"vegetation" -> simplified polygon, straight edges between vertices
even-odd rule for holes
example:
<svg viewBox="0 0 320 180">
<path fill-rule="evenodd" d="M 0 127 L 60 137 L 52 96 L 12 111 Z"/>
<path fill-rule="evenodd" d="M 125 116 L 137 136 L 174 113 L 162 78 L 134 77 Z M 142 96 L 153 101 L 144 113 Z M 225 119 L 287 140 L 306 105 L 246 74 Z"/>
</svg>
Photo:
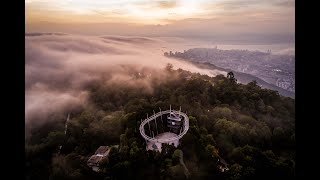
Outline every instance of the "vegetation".
<svg viewBox="0 0 320 180">
<path fill-rule="evenodd" d="M 251 82 L 245 85 L 236 83 L 221 75 L 214 77 L 187 72 L 181 69 L 173 70 L 172 66 L 168 66 L 164 71 L 172 74 L 173 79 L 156 84 L 152 84 L 153 92 L 147 92 L 141 87 L 133 87 L 117 84 L 104 84 L 100 82 L 94 82 L 88 88 L 90 95 L 90 106 L 78 112 L 71 113 L 67 134 L 64 136 L 64 120 L 50 121 L 46 124 L 33 130 L 30 138 L 26 140 L 26 157 L 27 179 L 60 179 L 99 179 L 103 180 L 120 179 L 186 179 L 183 168 L 179 161 L 180 151 L 169 145 L 162 145 L 166 149 L 161 152 L 146 151 L 145 142 L 139 133 L 138 129 L 142 119 L 146 118 L 146 114 L 153 114 L 153 110 L 158 111 L 159 107 L 163 110 L 168 108 L 171 104 L 174 109 L 181 107 L 184 112 L 186 111 L 190 119 L 190 128 L 187 134 L 182 138 L 178 149 L 182 150 L 184 162 L 190 173 L 187 179 L 278 179 L 282 178 L 291 179 L 295 178 L 295 103 L 293 99 L 281 96 L 275 91 L 263 89 L 255 82 Z M 86 162 L 99 146 L 120 144 L 118 148 L 113 147 L 107 161 L 103 162 L 101 171 L 97 173 L 87 167 Z M 222 157 L 227 162 L 229 170 L 222 173 L 218 168 Z M 58 148 L 62 145 L 60 153 Z"/>
</svg>

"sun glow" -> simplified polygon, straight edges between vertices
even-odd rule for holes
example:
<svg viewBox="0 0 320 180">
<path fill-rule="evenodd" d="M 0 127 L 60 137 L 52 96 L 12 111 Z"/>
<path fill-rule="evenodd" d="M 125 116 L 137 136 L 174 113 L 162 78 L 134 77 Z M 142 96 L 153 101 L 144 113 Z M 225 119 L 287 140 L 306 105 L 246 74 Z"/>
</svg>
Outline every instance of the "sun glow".
<svg viewBox="0 0 320 180">
<path fill-rule="evenodd" d="M 186 0 L 182 1 L 152 1 L 136 0 L 131 1 L 125 0 L 110 1 L 86 0 L 57 0 L 53 1 L 47 0 L 25 0 L 27 21 L 57 21 L 62 22 L 66 21 L 71 22 L 122 22 L 126 21 L 130 23 L 155 24 L 166 24 L 173 20 L 180 20 L 188 18 L 194 18 L 198 16 L 203 16 L 206 12 L 198 1 L 190 1 Z"/>
<path fill-rule="evenodd" d="M 217 32 L 224 34 L 230 33 L 247 34 L 264 31 L 264 32 L 274 34 L 290 34 L 294 33 L 294 0 L 271 0 L 269 1 L 253 0 L 156 0 L 25 0 L 26 18 L 26 31 L 60 31 L 76 33 L 89 33 L 98 34 L 102 33 L 129 34 L 145 33 L 154 34 L 168 34 L 183 35 L 183 32 L 192 31 L 191 35 L 217 34 Z"/>
</svg>

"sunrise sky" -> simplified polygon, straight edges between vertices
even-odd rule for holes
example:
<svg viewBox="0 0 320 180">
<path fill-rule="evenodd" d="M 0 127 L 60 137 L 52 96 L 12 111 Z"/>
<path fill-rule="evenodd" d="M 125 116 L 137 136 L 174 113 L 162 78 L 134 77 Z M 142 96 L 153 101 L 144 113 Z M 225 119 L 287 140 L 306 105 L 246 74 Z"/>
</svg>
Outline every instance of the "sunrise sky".
<svg viewBox="0 0 320 180">
<path fill-rule="evenodd" d="M 196 36 L 231 35 L 238 35 L 257 34 L 281 36 L 290 36 L 294 35 L 295 18 L 294 13 L 295 4 L 294 0 L 25 0 L 26 14 L 26 32 L 53 31 L 89 34 L 101 34 L 105 33 L 122 35 L 171 36 Z"/>
</svg>

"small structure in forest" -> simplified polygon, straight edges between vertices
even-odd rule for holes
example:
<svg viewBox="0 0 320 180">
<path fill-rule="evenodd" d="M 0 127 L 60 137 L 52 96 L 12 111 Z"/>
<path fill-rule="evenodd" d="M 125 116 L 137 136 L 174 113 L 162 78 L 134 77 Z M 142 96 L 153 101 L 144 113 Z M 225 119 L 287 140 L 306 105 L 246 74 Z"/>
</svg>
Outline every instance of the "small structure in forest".
<svg viewBox="0 0 320 180">
<path fill-rule="evenodd" d="M 224 159 L 219 156 L 218 163 L 217 167 L 218 167 L 221 172 L 225 172 L 229 170 L 228 165 L 229 165 Z"/>
<path fill-rule="evenodd" d="M 87 165 L 93 169 L 91 170 L 98 172 L 100 169 L 100 165 L 101 161 L 108 157 L 109 154 L 111 149 L 109 146 L 100 146 L 96 151 L 94 155 L 91 156 L 87 162 Z"/>
</svg>

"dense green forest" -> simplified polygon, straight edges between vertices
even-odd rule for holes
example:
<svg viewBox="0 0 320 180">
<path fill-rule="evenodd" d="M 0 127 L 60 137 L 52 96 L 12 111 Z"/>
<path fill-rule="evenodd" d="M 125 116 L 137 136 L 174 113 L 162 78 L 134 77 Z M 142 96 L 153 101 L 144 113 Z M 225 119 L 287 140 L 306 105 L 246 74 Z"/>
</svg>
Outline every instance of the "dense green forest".
<svg viewBox="0 0 320 180">
<path fill-rule="evenodd" d="M 222 75 L 211 77 L 185 71 L 181 69 L 175 70 L 169 64 L 164 70 L 171 78 L 161 81 L 151 81 L 152 90 L 146 90 L 145 86 L 135 87 L 117 83 L 104 83 L 97 81 L 90 83 L 87 88 L 89 95 L 89 102 L 86 108 L 80 109 L 70 113 L 67 135 L 64 134 L 64 127 L 66 119 L 66 114 L 57 114 L 50 116 L 51 120 L 41 126 L 31 130 L 31 136 L 25 141 L 26 163 L 26 178 L 32 180 L 39 179 L 43 180 L 80 179 L 94 180 L 121 179 L 186 179 L 183 168 L 179 162 L 179 150 L 182 150 L 185 164 L 190 173 L 188 179 L 278 179 L 282 178 L 289 179 L 295 179 L 295 101 L 291 98 L 280 96 L 278 92 L 262 88 L 255 82 L 251 82 L 245 85 L 233 81 Z M 146 118 L 146 113 L 151 114 L 155 111 L 169 109 L 170 105 L 177 110 L 181 107 L 183 112 L 186 112 L 190 120 L 190 127 L 188 133 L 182 138 L 178 149 L 168 145 L 164 146 L 167 150 L 162 152 L 146 151 L 145 142 L 139 133 L 139 126 L 142 119 Z M 120 145 L 112 148 L 108 160 L 102 163 L 102 170 L 98 173 L 91 170 L 85 163 L 98 147 L 103 145 Z M 218 167 L 218 160 L 221 156 L 228 164 L 229 171 L 221 172 Z M 138 79 L 153 78 L 139 74 Z M 63 146 L 59 153 L 59 145 Z"/>
</svg>

